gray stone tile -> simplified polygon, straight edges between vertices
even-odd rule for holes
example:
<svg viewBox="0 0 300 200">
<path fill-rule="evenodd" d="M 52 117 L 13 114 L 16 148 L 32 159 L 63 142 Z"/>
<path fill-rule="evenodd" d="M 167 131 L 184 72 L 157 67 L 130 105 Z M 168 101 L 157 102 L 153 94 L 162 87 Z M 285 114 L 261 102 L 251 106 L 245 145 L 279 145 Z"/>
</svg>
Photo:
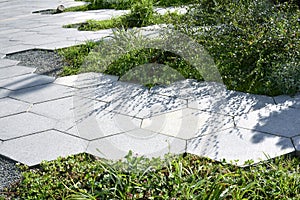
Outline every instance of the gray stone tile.
<svg viewBox="0 0 300 200">
<path fill-rule="evenodd" d="M 175 98 L 148 93 L 150 92 L 146 91 L 142 93 L 130 93 L 130 91 L 127 91 L 127 95 L 133 95 L 126 98 L 118 98 L 114 99 L 106 109 L 107 110 L 112 111 L 123 114 L 139 118 L 147 118 L 164 113 L 173 111 L 185 108 L 187 108 L 187 101 L 182 99 Z"/>
<path fill-rule="evenodd" d="M 87 142 L 78 138 L 58 132 L 58 131 L 52 130 L 32 135 L 4 142 L 0 147 L 1 154 L 6 156 L 21 163 L 25 164 L 29 166 L 33 166 L 38 164 L 45 160 L 50 161 L 56 159 L 61 156 L 63 157 L 84 152 L 87 146 Z"/>
<path fill-rule="evenodd" d="M 0 87 L 5 88 L 11 90 L 17 90 L 21 89 L 28 88 L 35 86 L 47 84 L 52 82 L 56 79 L 55 78 L 47 76 L 40 75 L 34 74 L 27 74 L 29 75 L 24 75 L 4 80 L 0 80 Z"/>
<path fill-rule="evenodd" d="M 35 68 L 20 66 L 10 66 L 12 67 L 0 68 L 0 80 L 3 79 L 7 79 L 9 78 L 18 76 L 23 75 L 34 73 L 33 72 L 37 69 Z"/>
<path fill-rule="evenodd" d="M 116 134 L 135 129 L 140 127 L 141 120 L 111 112 L 105 111 L 106 103 L 93 100 L 85 98 L 74 96 L 75 97 L 70 97 L 47 102 L 34 105 L 30 111 L 36 113 L 55 119 L 60 120 L 56 128 L 57 129 L 66 132 L 70 134 L 84 138 L 88 140 L 91 140 Z"/>
<path fill-rule="evenodd" d="M 107 112 L 103 111 L 98 113 L 88 116 L 82 120 L 77 120 L 74 126 L 71 129 L 64 131 L 70 134 L 75 135 L 88 140 L 93 140 L 110 136 L 139 128 L 142 120 L 118 114 L 111 112 Z"/>
<path fill-rule="evenodd" d="M 74 88 L 72 88 L 65 86 L 50 83 L 50 84 L 41 85 L 24 89 L 18 90 L 11 93 L 10 96 L 11 97 L 24 101 L 31 103 L 36 103 L 43 102 L 60 98 L 71 96 L 74 94 Z"/>
<path fill-rule="evenodd" d="M 295 136 L 297 137 L 292 138 L 293 143 L 298 154 L 300 153 L 300 136 Z"/>
<path fill-rule="evenodd" d="M 141 129 L 137 129 L 126 133 L 113 136 L 97 140 L 90 142 L 88 147 L 87 152 L 100 157 L 116 160 L 124 158 L 125 154 L 126 156 L 130 150 L 133 151 L 134 155 L 150 157 L 155 157 L 162 156 L 168 153 L 172 153 L 177 154 L 185 152 L 186 141 L 162 135 L 145 130 Z"/>
<path fill-rule="evenodd" d="M 284 106 L 273 105 L 271 106 L 267 106 L 264 108 L 251 112 L 248 114 L 240 116 L 235 119 L 237 126 L 249 129 L 265 132 L 281 136 L 288 137 L 292 137 L 300 134 L 300 113 L 298 109 L 290 108 L 292 107 Z"/>
<path fill-rule="evenodd" d="M 252 110 L 256 110 L 266 106 L 266 105 L 270 105 L 274 104 L 273 98 L 259 95 L 255 95 L 228 90 L 222 85 L 210 83 L 205 83 L 204 87 L 202 87 L 200 93 L 196 94 L 194 99 L 189 100 L 188 107 L 206 111 L 237 116 L 247 113 Z"/>
<path fill-rule="evenodd" d="M 80 41 L 73 41 L 63 40 L 65 41 L 60 41 L 49 43 L 37 45 L 36 44 L 36 48 L 50 50 L 54 50 L 58 49 L 65 48 L 72 46 L 79 45 L 79 44 L 83 44 L 86 42 Z"/>
<path fill-rule="evenodd" d="M 151 87 L 151 92 L 158 94 L 159 94 L 172 97 L 177 97 L 179 98 L 192 100 L 197 98 L 197 96 L 201 95 L 201 91 L 206 85 L 205 83 L 196 81 L 197 80 L 189 79 L 184 79 L 186 80 L 176 81 L 176 82 L 166 86 L 156 86 L 152 88 Z"/>
<path fill-rule="evenodd" d="M 31 106 L 30 112 L 31 112 L 48 117 L 54 119 L 61 121 L 63 120 L 70 119 L 74 119 L 74 114 L 73 97 L 71 96 L 69 97 L 67 97 L 58 99 L 35 104 Z"/>
<path fill-rule="evenodd" d="M 10 94 L 10 91 L 6 89 L 0 88 L 0 99 L 6 97 Z"/>
<path fill-rule="evenodd" d="M 35 46 L 31 45 L 19 44 L 11 46 L 7 46 L 5 47 L 0 49 L 0 53 L 7 54 L 9 54 L 22 51 L 33 49 L 35 49 Z"/>
<path fill-rule="evenodd" d="M 38 46 L 46 44 L 53 44 L 53 43 L 62 41 L 62 39 L 57 37 L 50 36 L 44 35 L 37 35 L 35 36 L 34 36 L 26 38 L 22 38 L 21 43 L 22 41 L 22 44 L 34 46 Z"/>
<path fill-rule="evenodd" d="M 103 85 L 101 81 L 95 81 L 94 80 L 92 84 L 89 85 L 96 85 L 93 87 L 89 87 L 83 90 L 80 90 L 80 93 L 83 93 L 77 95 L 83 95 L 87 97 L 107 102 L 116 101 L 120 99 L 131 98 L 142 95 L 142 94 L 147 93 L 148 93 L 146 88 L 140 85 L 132 84 L 129 83 L 112 81 L 108 80 L 108 83 L 105 79 L 105 81 Z"/>
<path fill-rule="evenodd" d="M 198 110 L 190 109 L 183 109 L 163 114 L 143 120 L 141 127 L 145 129 L 179 138 L 185 139 L 189 139 L 203 135 L 215 133 L 221 130 L 234 127 L 234 122 L 232 117 L 212 113 L 204 112 Z"/>
<path fill-rule="evenodd" d="M 119 79 L 118 78 L 117 76 L 104 75 L 100 73 L 84 73 L 82 74 L 76 75 L 63 77 L 57 78 L 54 83 L 62 85 L 69 86 L 77 88 L 96 88 L 96 86 L 101 85 L 103 85 L 111 82 L 115 82 Z M 79 91 L 75 94 L 79 94 L 80 96 L 81 91 Z M 86 98 L 83 90 L 82 92 Z"/>
<path fill-rule="evenodd" d="M 93 100 L 85 98 L 75 96 L 73 97 L 64 98 L 37 104 L 33 105 L 32 109 L 29 111 L 36 113 L 58 120 L 59 122 L 55 128 L 73 135 L 81 137 L 86 139 L 91 140 L 119 133 L 137 128 L 140 126 L 141 120 L 135 119 L 125 116 L 120 115 L 112 112 L 102 111 L 105 109 L 106 103 Z"/>
<path fill-rule="evenodd" d="M 18 61 L 7 59 L 0 59 L 0 69 L 4 67 L 8 67 L 16 65 L 20 62 Z"/>
<path fill-rule="evenodd" d="M 291 107 L 295 108 L 300 109 L 300 94 L 295 95 L 297 96 L 291 97 L 286 95 L 282 95 L 280 96 L 274 97 L 276 103 L 280 105 L 290 106 Z"/>
<path fill-rule="evenodd" d="M 226 130 L 210 135 L 208 135 L 190 140 L 188 141 L 187 146 L 187 152 L 201 156 L 207 157 L 216 160 L 221 161 L 225 159 L 229 164 L 231 162 L 240 166 L 244 166 L 246 161 L 251 160 L 255 163 L 282 155 L 290 153 L 295 151 L 290 139 L 271 135 L 259 132 L 249 130 L 245 129 L 226 129 Z"/>
<path fill-rule="evenodd" d="M 0 139 L 3 140 L 7 140 L 19 137 L 25 136 L 30 134 L 47 130 L 52 129 L 56 125 L 57 121 L 41 116 L 31 113 L 20 113 L 22 114 L 13 115 L 8 117 L 0 118 Z"/>
<path fill-rule="evenodd" d="M 9 98 L 4 98 L 0 99 L 0 118 L 2 117 L 11 115 L 27 111 L 29 109 L 30 105 L 30 104 Z"/>
</svg>

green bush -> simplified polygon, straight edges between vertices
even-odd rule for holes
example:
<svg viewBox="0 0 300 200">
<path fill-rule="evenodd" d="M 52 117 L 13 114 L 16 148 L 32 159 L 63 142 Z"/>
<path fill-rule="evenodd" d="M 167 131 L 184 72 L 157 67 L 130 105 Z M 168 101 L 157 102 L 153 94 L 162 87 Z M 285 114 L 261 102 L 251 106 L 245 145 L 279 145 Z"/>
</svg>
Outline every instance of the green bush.
<svg viewBox="0 0 300 200">
<path fill-rule="evenodd" d="M 198 5 L 191 6 L 186 18 L 177 28 L 183 31 L 195 39 L 209 51 L 220 71 L 225 83 L 230 89 L 253 93 L 272 95 L 285 94 L 294 94 L 299 91 L 300 81 L 300 75 L 299 71 L 300 65 L 300 28 L 299 24 L 300 12 L 298 8 L 293 4 L 282 4 L 274 5 L 268 1 L 264 0 L 242 0 L 238 1 L 222 0 L 200 0 Z"/>
</svg>

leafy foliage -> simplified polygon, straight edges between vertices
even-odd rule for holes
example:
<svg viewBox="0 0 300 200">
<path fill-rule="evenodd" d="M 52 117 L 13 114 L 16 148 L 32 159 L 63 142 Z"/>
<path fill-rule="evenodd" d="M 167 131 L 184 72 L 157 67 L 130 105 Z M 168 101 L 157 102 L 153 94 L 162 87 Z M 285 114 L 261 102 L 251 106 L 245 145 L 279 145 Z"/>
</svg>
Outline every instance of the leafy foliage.
<svg viewBox="0 0 300 200">
<path fill-rule="evenodd" d="M 213 1 L 205 0 L 200 0 L 198 5 L 191 7 L 185 19 L 178 28 L 197 40 L 202 45 L 207 49 L 214 58 L 217 65 L 223 77 L 225 84 L 231 89 L 254 93 L 271 95 L 286 94 L 294 94 L 299 91 L 300 81 L 300 28 L 299 24 L 300 14 L 299 8 L 293 4 L 286 4 L 288 3 L 274 5 L 267 1 L 263 0 L 248 1 L 248 0 L 235 1 L 225 0 L 217 0 Z"/>
<path fill-rule="evenodd" d="M 138 157 L 129 152 L 124 161 L 111 162 L 106 160 L 98 159 L 86 154 L 82 154 L 65 158 L 60 158 L 54 161 L 42 163 L 38 169 L 29 169 L 23 166 L 23 179 L 18 186 L 11 188 L 8 194 L 13 198 L 17 197 L 23 199 L 298 199 L 300 193 L 299 158 L 288 156 L 267 161 L 256 166 L 251 166 L 244 168 L 240 168 L 232 165 L 228 165 L 192 155 L 182 155 L 176 156 L 166 155 L 165 159 L 155 158 L 151 159 L 143 157 Z"/>
</svg>

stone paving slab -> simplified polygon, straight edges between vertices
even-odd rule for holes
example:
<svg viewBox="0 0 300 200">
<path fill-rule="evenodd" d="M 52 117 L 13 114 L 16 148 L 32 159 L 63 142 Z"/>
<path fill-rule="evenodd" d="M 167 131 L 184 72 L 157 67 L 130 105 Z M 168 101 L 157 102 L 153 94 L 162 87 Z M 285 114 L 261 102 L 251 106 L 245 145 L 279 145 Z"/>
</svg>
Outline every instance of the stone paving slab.
<svg viewBox="0 0 300 200">
<path fill-rule="evenodd" d="M 0 98 L 8 97 L 8 96 L 10 92 L 9 90 L 2 88 L 0 88 Z"/>
<path fill-rule="evenodd" d="M 187 101 L 182 99 L 175 98 L 152 94 L 145 92 L 145 93 L 134 95 L 129 98 L 119 98 L 112 101 L 106 109 L 107 110 L 134 117 L 141 118 L 147 118 L 164 113 L 175 111 L 180 109 L 187 108 Z"/>
<path fill-rule="evenodd" d="M 33 73 L 36 69 L 36 68 L 27 67 L 23 66 L 10 66 L 12 67 L 0 68 L 0 80 L 3 79 L 7 79 L 13 77 L 19 76 L 22 75 L 29 74 Z"/>
<path fill-rule="evenodd" d="M 54 130 L 50 130 L 44 132 L 12 140 L 3 142 L 0 146 L 0 150 L 1 154 L 10 158 L 18 161 L 29 166 L 40 164 L 43 160 L 53 160 L 61 156 L 65 157 L 66 156 L 80 153 L 85 152 L 87 146 L 87 142 L 78 138 L 68 135 L 62 133 Z"/>
<path fill-rule="evenodd" d="M 242 116 L 235 119 L 237 127 L 240 127 L 264 132 L 285 137 L 291 137 L 300 135 L 300 110 L 285 106 L 274 105 L 272 106 L 267 106 L 261 109 L 254 111 Z"/>
<path fill-rule="evenodd" d="M 234 91 L 219 89 L 212 88 L 210 86 L 201 91 L 201 95 L 197 95 L 195 99 L 190 100 L 188 107 L 202 110 L 227 115 L 236 116 L 240 115 L 245 114 L 252 110 L 256 110 L 267 105 L 271 104 L 275 104 L 271 97 L 261 96 L 257 95 L 257 96 L 249 94 Z M 213 90 L 213 92 L 209 91 Z"/>
<path fill-rule="evenodd" d="M 154 87 L 151 92 L 159 94 L 168 96 L 181 98 L 188 99 L 188 108 L 199 109 L 205 111 L 223 114 L 224 115 L 233 115 L 231 116 L 239 115 L 247 113 L 251 110 L 255 110 L 265 106 L 269 104 L 275 104 L 275 103 L 272 97 L 270 97 L 259 95 L 255 95 L 227 90 L 225 86 L 221 84 L 212 83 L 206 82 L 198 82 L 195 80 L 186 79 L 188 80 L 184 80 L 176 82 L 167 87 Z"/>
<path fill-rule="evenodd" d="M 165 154 L 170 153 L 178 154 L 185 153 L 186 141 L 179 139 L 166 136 L 162 135 L 156 133 L 141 129 L 137 129 L 123 134 L 120 134 L 90 142 L 88 147 L 87 152 L 97 156 L 102 157 L 109 159 L 118 160 L 123 158 L 128 154 L 129 150 L 133 151 L 134 155 L 144 156 L 149 157 L 161 157 Z"/>
<path fill-rule="evenodd" d="M 293 143 L 295 146 L 296 152 L 297 150 L 299 155 L 300 151 L 300 136 L 298 136 L 293 138 L 292 139 Z"/>
<path fill-rule="evenodd" d="M 16 65 L 20 62 L 18 61 L 6 59 L 0 59 L 0 69 L 3 68 L 4 68 Z"/>
<path fill-rule="evenodd" d="M 271 135 L 260 132 L 244 129 L 232 128 L 234 129 L 227 129 L 223 131 L 213 134 L 193 139 L 188 141 L 187 146 L 187 152 L 190 153 L 210 158 L 214 160 L 221 161 L 225 159 L 227 163 L 231 162 L 240 166 L 244 166 L 246 161 L 251 160 L 255 163 L 282 155 L 290 153 L 295 151 L 294 147 L 290 139 Z"/>
<path fill-rule="evenodd" d="M 28 135 L 35 133 L 53 129 L 57 123 L 57 121 L 41 116 L 31 113 L 22 113 L 20 114 L 15 115 L 7 117 L 1 118 L 0 119 L 0 140 L 9 140 Z"/>
<path fill-rule="evenodd" d="M 54 83 L 67 86 L 74 87 L 80 89 L 90 88 L 94 90 L 100 85 L 104 85 L 112 82 L 116 82 L 119 78 L 116 76 L 105 75 L 98 73 L 83 73 L 85 74 L 73 75 L 75 76 L 60 77 L 56 79 Z M 88 97 L 85 95 L 89 95 L 89 93 L 93 91 L 90 90 L 78 90 L 75 94 L 79 96 L 83 95 L 84 97 Z"/>
<path fill-rule="evenodd" d="M 75 89 L 70 87 L 50 83 L 48 84 L 40 85 L 11 92 L 10 97 L 31 103 L 38 103 L 48 101 L 65 97 L 71 96 L 75 93 L 74 92 Z"/>
<path fill-rule="evenodd" d="M 0 53 L 5 54 L 9 54 L 17 52 L 24 51 L 32 49 L 35 49 L 35 45 L 21 44 L 15 45 L 11 45 L 9 44 L 3 48 L 0 49 Z M 22 42 L 17 42 L 20 43 Z"/>
<path fill-rule="evenodd" d="M 0 87 L 11 90 L 18 90 L 33 87 L 35 86 L 47 84 L 52 82 L 56 79 L 55 78 L 47 76 L 40 75 L 34 74 L 30 74 L 28 75 L 24 75 L 16 77 L 11 78 L 7 80 L 0 80 Z"/>
<path fill-rule="evenodd" d="M 291 97 L 286 95 L 282 95 L 280 96 L 274 97 L 276 103 L 280 105 L 290 106 L 291 107 L 295 108 L 300 109 L 300 94 L 295 95 L 297 96 Z"/>
<path fill-rule="evenodd" d="M 222 130 L 234 127 L 234 122 L 232 118 L 233 117 L 220 115 L 201 111 L 187 108 L 187 109 L 178 110 L 173 112 L 170 112 L 153 117 L 144 119 L 141 127 L 145 129 L 179 138 L 186 139 L 191 139 L 203 135 L 215 133 Z"/>
<path fill-rule="evenodd" d="M 0 118 L 3 117 L 15 114 L 22 113 L 20 112 L 25 112 L 30 108 L 30 104 L 24 102 L 9 98 L 4 98 L 0 99 Z"/>
<path fill-rule="evenodd" d="M 58 125 L 55 128 L 62 131 L 67 133 L 73 135 L 89 140 L 93 140 L 99 138 L 124 132 L 135 129 L 140 127 L 141 120 L 118 114 L 112 112 L 104 111 L 106 103 L 88 99 L 75 96 L 69 97 L 46 102 L 33 105 L 30 111 L 59 121 Z"/>
</svg>

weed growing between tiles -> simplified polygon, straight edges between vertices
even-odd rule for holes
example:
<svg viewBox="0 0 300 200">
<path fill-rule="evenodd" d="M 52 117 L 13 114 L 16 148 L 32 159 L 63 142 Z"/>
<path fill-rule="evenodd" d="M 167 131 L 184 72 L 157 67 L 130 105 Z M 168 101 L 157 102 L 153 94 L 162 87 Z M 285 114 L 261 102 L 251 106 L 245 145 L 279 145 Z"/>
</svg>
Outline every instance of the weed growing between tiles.
<svg viewBox="0 0 300 200">
<path fill-rule="evenodd" d="M 43 162 L 39 167 L 30 169 L 25 166 L 21 166 L 23 178 L 19 183 L 6 190 L 3 194 L 8 198 L 33 199 L 284 199 L 300 199 L 300 175 L 300 158 L 288 155 L 266 161 L 259 164 L 242 168 L 188 154 L 173 156 L 175 155 L 166 155 L 164 159 L 156 158 L 151 159 L 143 157 L 138 157 L 129 152 L 124 161 L 112 162 L 107 160 L 99 159 L 87 154 L 81 154 L 58 159 L 50 162 Z"/>
</svg>

